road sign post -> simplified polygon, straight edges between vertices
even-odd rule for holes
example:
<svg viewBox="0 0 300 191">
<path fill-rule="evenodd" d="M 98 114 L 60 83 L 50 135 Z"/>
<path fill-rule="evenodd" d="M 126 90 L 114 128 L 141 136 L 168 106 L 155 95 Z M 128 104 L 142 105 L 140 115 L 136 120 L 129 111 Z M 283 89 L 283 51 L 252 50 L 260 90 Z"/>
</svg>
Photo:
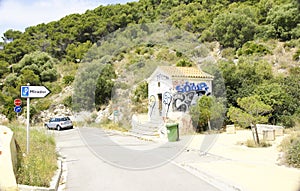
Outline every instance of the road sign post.
<svg viewBox="0 0 300 191">
<path fill-rule="evenodd" d="M 22 102 L 21 99 L 15 99 L 14 102 L 14 106 L 15 104 L 14 110 L 17 114 L 17 118 L 18 118 L 18 114 L 22 111 L 22 107 L 21 106 Z"/>
<path fill-rule="evenodd" d="M 21 97 L 23 98 L 27 98 L 27 148 L 26 150 L 28 155 L 29 151 L 29 141 L 30 137 L 29 133 L 30 129 L 30 98 L 42 98 L 47 96 L 50 92 L 45 86 L 30 86 L 29 82 L 27 85 L 28 86 L 21 86 Z"/>
<path fill-rule="evenodd" d="M 30 143 L 29 145 L 30 138 L 30 134 L 29 136 L 30 132 L 30 99 L 28 96 L 27 101 L 27 129 L 26 127 L 27 131 L 27 135 L 26 138 L 27 142 L 26 149 L 28 155 L 29 152 L 29 147 Z"/>
</svg>

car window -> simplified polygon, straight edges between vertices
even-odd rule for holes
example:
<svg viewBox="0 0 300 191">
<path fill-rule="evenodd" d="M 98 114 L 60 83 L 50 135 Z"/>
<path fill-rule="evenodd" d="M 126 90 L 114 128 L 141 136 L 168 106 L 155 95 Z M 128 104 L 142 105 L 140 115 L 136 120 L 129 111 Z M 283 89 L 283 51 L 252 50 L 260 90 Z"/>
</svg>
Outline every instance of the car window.
<svg viewBox="0 0 300 191">
<path fill-rule="evenodd" d="M 49 122 L 54 122 L 55 120 L 55 118 L 51 118 Z"/>
</svg>

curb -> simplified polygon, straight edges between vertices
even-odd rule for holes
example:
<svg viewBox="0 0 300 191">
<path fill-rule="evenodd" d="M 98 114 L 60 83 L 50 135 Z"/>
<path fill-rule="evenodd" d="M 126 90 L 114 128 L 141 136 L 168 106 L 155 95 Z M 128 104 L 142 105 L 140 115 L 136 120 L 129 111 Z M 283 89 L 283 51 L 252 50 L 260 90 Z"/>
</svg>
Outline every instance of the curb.
<svg viewBox="0 0 300 191">
<path fill-rule="evenodd" d="M 63 165 L 64 165 L 61 159 L 60 158 L 57 162 L 58 166 L 58 170 L 57 170 L 52 178 L 52 182 L 51 180 L 50 185 L 47 189 L 47 187 L 43 187 L 31 186 L 18 184 L 18 187 L 19 191 L 57 191 L 59 186 L 62 173 L 63 169 Z"/>
<path fill-rule="evenodd" d="M 159 143 L 161 142 L 161 139 L 158 137 L 146 136 L 140 135 L 136 135 L 138 134 L 127 132 L 129 133 L 127 133 L 124 135 L 135 137 L 141 140 L 150 142 Z"/>
<path fill-rule="evenodd" d="M 182 168 L 197 177 L 198 177 L 208 183 L 223 191 L 242 191 L 243 189 L 221 180 L 221 179 L 214 176 L 213 175 L 203 171 L 189 164 L 184 163 L 182 164 L 177 163 L 173 161 L 172 163 L 181 168 Z"/>
</svg>

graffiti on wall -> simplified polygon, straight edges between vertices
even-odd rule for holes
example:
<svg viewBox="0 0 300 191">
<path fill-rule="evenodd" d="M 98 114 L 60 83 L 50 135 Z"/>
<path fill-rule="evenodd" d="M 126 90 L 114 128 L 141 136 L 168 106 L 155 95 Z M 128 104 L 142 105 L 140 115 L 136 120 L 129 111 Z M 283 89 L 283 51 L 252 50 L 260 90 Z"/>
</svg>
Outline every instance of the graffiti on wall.
<svg viewBox="0 0 300 191">
<path fill-rule="evenodd" d="M 153 111 L 156 104 L 156 99 L 154 95 L 151 95 L 149 99 L 149 103 L 150 113 L 150 118 L 152 115 Z"/>
<path fill-rule="evenodd" d="M 174 111 L 178 111 L 185 112 L 188 110 L 191 105 L 195 105 L 197 102 L 198 98 L 202 96 L 203 95 L 210 95 L 209 88 L 206 83 L 202 82 L 197 84 L 193 83 L 185 82 L 187 83 L 181 84 L 176 86 L 177 93 L 174 94 L 173 99 L 173 105 Z"/>
<path fill-rule="evenodd" d="M 174 97 L 173 106 L 175 111 L 177 111 L 186 112 L 190 106 L 196 104 L 192 102 L 197 102 L 195 101 L 198 97 L 197 94 L 195 92 L 191 92 L 183 93 L 179 92 L 175 94 L 174 93 Z"/>
<path fill-rule="evenodd" d="M 164 105 L 163 109 L 165 110 L 163 112 L 167 118 L 168 114 L 171 105 L 174 111 L 187 112 L 190 107 L 191 106 L 196 104 L 199 97 L 203 95 L 210 95 L 209 89 L 208 85 L 204 82 L 198 83 L 198 84 L 186 82 L 185 82 L 181 84 L 179 84 L 174 88 L 178 91 L 174 94 L 168 91 L 163 94 L 162 100 L 158 101 L 161 103 L 161 101 Z M 150 117 L 152 116 L 157 102 L 156 97 L 152 94 L 149 98 L 149 105 Z"/>
<path fill-rule="evenodd" d="M 198 92 L 200 91 L 207 92 L 209 88 L 206 83 L 202 82 L 197 84 L 193 83 L 186 82 L 185 84 L 177 85 L 175 89 L 178 91 L 176 92 L 187 92 L 194 91 Z"/>
<path fill-rule="evenodd" d="M 172 103 L 172 99 L 173 97 L 171 93 L 169 92 L 165 92 L 163 96 L 163 102 L 165 106 L 166 110 L 166 114 L 165 112 L 166 117 L 167 117 L 171 103 Z"/>
</svg>

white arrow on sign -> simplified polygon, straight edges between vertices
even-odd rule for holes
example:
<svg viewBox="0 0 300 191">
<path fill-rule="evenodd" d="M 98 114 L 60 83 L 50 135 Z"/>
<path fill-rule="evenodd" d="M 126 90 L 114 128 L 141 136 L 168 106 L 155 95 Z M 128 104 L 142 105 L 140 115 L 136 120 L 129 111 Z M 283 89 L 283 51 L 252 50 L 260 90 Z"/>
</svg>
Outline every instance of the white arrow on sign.
<svg viewBox="0 0 300 191">
<path fill-rule="evenodd" d="M 44 86 L 21 86 L 21 97 L 24 98 L 42 98 L 47 96 L 50 92 L 51 91 Z"/>
</svg>

